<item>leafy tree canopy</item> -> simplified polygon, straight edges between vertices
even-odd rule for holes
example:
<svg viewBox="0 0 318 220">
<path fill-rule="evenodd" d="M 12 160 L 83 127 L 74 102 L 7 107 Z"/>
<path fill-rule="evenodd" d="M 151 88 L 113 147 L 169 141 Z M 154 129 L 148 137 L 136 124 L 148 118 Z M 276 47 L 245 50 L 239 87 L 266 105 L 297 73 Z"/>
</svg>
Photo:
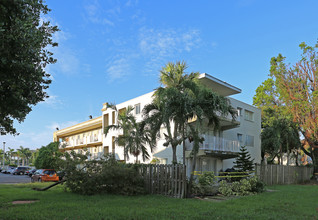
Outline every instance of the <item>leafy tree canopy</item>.
<svg viewBox="0 0 318 220">
<path fill-rule="evenodd" d="M 303 135 L 306 141 L 310 146 L 307 150 L 300 146 L 304 152 L 313 159 L 313 162 L 315 166 L 315 173 L 318 169 L 317 165 L 318 155 L 318 73 L 318 43 L 314 46 L 309 46 L 304 42 L 299 45 L 302 51 L 301 59 L 293 65 L 286 64 L 284 55 L 279 54 L 279 56 L 271 58 L 270 79 L 264 82 L 256 91 L 257 93 L 254 97 L 254 104 L 259 107 L 265 109 L 273 109 L 268 118 L 264 113 L 262 117 L 264 121 L 263 126 L 273 125 L 273 119 L 277 120 L 279 117 L 291 120 Z M 279 100 L 279 103 L 274 104 L 273 100 Z M 276 112 L 275 108 L 281 110 Z"/>
<path fill-rule="evenodd" d="M 52 34 L 58 30 L 57 26 L 51 26 L 49 21 L 42 21 L 41 15 L 46 14 L 51 10 L 44 4 L 42 0 L 2 0 L 0 3 L 0 131 L 1 135 L 9 134 L 16 134 L 17 132 L 13 125 L 14 118 L 19 122 L 23 121 L 28 113 L 32 110 L 32 106 L 48 97 L 45 91 L 51 82 L 49 74 L 44 71 L 47 64 L 52 64 L 57 61 L 52 57 L 53 53 L 47 50 L 48 46 L 54 47 L 58 45 L 52 41 Z"/>
<path fill-rule="evenodd" d="M 36 168 L 41 169 L 54 169 L 58 170 L 60 168 L 61 164 L 61 158 L 63 154 L 63 153 L 59 151 L 59 142 L 51 142 L 51 143 L 44 147 L 44 146 L 40 148 L 39 152 L 34 164 Z"/>
</svg>

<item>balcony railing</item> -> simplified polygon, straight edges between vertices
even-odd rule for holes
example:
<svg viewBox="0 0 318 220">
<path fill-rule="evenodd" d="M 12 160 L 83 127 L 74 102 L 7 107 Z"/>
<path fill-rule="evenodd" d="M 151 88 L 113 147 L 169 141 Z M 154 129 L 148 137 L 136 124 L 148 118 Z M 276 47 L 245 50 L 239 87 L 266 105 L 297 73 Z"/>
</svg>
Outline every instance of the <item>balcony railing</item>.
<svg viewBox="0 0 318 220">
<path fill-rule="evenodd" d="M 78 139 L 72 139 L 71 137 L 69 141 L 63 141 L 61 142 L 59 147 L 62 148 L 62 146 L 69 147 L 77 146 L 82 145 L 90 144 L 91 143 L 102 142 L 102 134 L 100 134 L 96 136 L 88 136 Z"/>
<path fill-rule="evenodd" d="M 239 141 L 230 140 L 223 138 L 214 136 L 204 135 L 203 136 L 205 140 L 201 145 L 200 143 L 200 150 L 214 151 L 229 152 L 239 152 L 240 145 L 241 145 Z M 187 150 L 192 150 L 193 146 L 193 142 L 187 144 Z"/>
</svg>

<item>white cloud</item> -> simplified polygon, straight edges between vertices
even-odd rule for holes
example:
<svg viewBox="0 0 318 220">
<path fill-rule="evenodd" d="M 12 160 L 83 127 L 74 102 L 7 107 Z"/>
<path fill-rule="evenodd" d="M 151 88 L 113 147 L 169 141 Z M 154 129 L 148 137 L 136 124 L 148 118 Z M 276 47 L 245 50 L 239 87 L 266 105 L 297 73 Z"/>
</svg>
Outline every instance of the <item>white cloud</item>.
<svg viewBox="0 0 318 220">
<path fill-rule="evenodd" d="M 148 60 L 145 64 L 148 74 L 157 73 L 158 69 L 167 62 L 167 60 L 175 59 L 184 53 L 190 53 L 194 49 L 199 47 L 201 40 L 199 31 L 195 29 L 184 30 L 172 29 L 164 29 L 160 30 L 154 29 L 141 28 L 139 31 L 139 45 L 140 49 L 143 54 L 143 57 L 148 57 Z"/>
<path fill-rule="evenodd" d="M 61 72 L 65 74 L 70 75 L 78 74 L 80 69 L 80 63 L 79 59 L 74 50 L 61 46 L 57 51 L 56 49 L 55 55 L 57 59 L 57 63 L 55 65 L 59 72 Z"/>
<path fill-rule="evenodd" d="M 6 150 L 9 148 L 18 149 L 20 145 L 26 148 L 34 149 L 39 148 L 48 144 L 53 141 L 53 132 L 57 130 L 56 129 L 57 127 L 61 129 L 64 128 L 80 123 L 76 121 L 70 121 L 62 123 L 53 122 L 49 125 L 45 126 L 43 130 L 40 132 L 28 132 L 20 133 L 20 135 L 15 136 L 9 135 L 3 136 L 3 141 L 7 142 L 6 143 Z"/>
<path fill-rule="evenodd" d="M 58 96 L 53 95 L 49 95 L 48 99 L 47 97 L 42 103 L 41 101 L 41 104 L 45 104 L 51 107 L 51 108 L 55 108 L 56 109 L 60 107 L 63 103 L 58 97 Z"/>
<path fill-rule="evenodd" d="M 86 12 L 86 14 L 84 15 L 87 20 L 95 24 L 101 24 L 105 25 L 114 26 L 115 24 L 111 20 L 112 15 L 120 12 L 120 8 L 118 7 L 111 9 L 110 9 L 105 12 L 102 9 L 102 8 L 97 0 L 94 1 L 84 7 Z"/>
<path fill-rule="evenodd" d="M 173 55 L 177 52 L 183 52 L 185 51 L 190 52 L 192 49 L 197 47 L 201 40 L 199 34 L 199 30 L 193 29 L 186 31 L 171 29 L 156 30 L 154 29 L 141 28 L 139 32 L 139 39 L 140 43 L 139 43 L 141 51 L 148 54 L 158 54 L 162 56 Z"/>
<path fill-rule="evenodd" d="M 131 62 L 130 58 L 128 57 L 118 57 L 108 63 L 107 67 L 106 72 L 108 79 L 109 82 L 113 82 L 114 80 L 121 79 L 128 75 L 131 68 L 130 64 Z"/>
<path fill-rule="evenodd" d="M 127 47 L 128 43 L 124 41 L 114 41 L 113 44 L 116 43 L 115 52 L 118 55 L 107 62 L 106 71 L 109 82 L 126 77 L 132 72 L 134 71 L 134 68 L 142 69 L 145 75 L 157 74 L 159 69 L 168 61 L 175 60 L 176 59 L 185 53 L 189 53 L 194 49 L 200 46 L 201 39 L 199 31 L 195 29 L 184 30 L 170 29 L 156 29 L 152 28 L 148 29 L 146 27 L 139 29 L 136 36 L 131 36 L 131 39 L 136 43 L 131 47 Z M 135 66 L 139 64 L 139 67 Z"/>
</svg>

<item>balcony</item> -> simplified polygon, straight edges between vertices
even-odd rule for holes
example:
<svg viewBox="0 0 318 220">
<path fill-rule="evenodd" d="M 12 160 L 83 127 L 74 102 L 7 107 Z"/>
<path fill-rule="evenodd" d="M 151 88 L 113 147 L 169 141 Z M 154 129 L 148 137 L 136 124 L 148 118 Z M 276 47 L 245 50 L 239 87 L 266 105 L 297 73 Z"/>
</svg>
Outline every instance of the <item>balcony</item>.
<svg viewBox="0 0 318 220">
<path fill-rule="evenodd" d="M 68 138 L 68 141 L 64 141 L 60 142 L 59 148 L 64 148 L 62 147 L 69 148 L 73 148 L 75 149 L 80 148 L 94 146 L 103 144 L 102 143 L 102 135 L 101 133 L 93 136 L 91 135 L 80 138 Z"/>
<path fill-rule="evenodd" d="M 224 138 L 213 136 L 207 135 L 203 135 L 205 141 L 201 144 L 199 149 L 198 156 L 210 156 L 219 158 L 224 159 L 228 159 L 237 157 L 241 145 L 239 141 L 229 140 Z M 193 142 L 191 143 L 188 142 L 186 145 L 187 155 L 187 157 L 189 157 L 193 147 Z"/>
<path fill-rule="evenodd" d="M 238 115 L 234 121 L 232 117 L 230 114 L 225 115 L 221 115 L 220 111 L 215 114 L 219 117 L 220 121 L 220 129 L 222 130 L 226 130 L 234 128 L 239 126 L 240 124 L 240 116 Z M 189 122 L 187 123 L 191 123 L 196 121 L 197 120 L 197 116 L 195 116 L 187 121 Z"/>
</svg>

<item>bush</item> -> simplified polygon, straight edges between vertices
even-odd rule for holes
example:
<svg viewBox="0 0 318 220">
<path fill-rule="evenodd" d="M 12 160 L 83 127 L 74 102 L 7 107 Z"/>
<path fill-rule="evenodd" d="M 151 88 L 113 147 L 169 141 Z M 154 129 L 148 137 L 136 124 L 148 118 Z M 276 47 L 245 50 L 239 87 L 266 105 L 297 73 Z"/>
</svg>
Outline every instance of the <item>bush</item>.
<svg viewBox="0 0 318 220">
<path fill-rule="evenodd" d="M 99 193 L 106 193 L 128 195 L 144 194 L 145 192 L 143 180 L 138 171 L 138 167 L 133 165 L 128 165 L 117 162 L 113 156 L 109 155 L 106 159 L 86 161 L 85 155 L 81 155 L 71 152 L 71 154 L 66 155 L 65 168 L 64 172 L 67 179 L 66 186 L 71 192 L 87 195 L 91 195 Z"/>
<path fill-rule="evenodd" d="M 216 179 L 215 174 L 214 176 L 214 172 L 204 172 L 203 174 L 199 176 L 198 181 L 201 186 L 206 186 L 213 185 L 215 183 Z"/>
<path fill-rule="evenodd" d="M 249 194 L 259 193 L 264 191 L 264 183 L 258 180 L 259 179 L 255 176 L 252 177 L 247 179 L 242 179 L 242 180 L 231 183 L 227 183 L 226 181 L 221 181 L 219 184 L 219 192 L 225 196 L 232 196 L 230 195 L 240 196 L 251 195 Z"/>
<path fill-rule="evenodd" d="M 215 186 L 216 178 L 214 174 L 214 172 L 204 172 L 203 174 L 198 177 L 198 181 L 197 183 L 192 185 L 193 188 L 191 190 L 193 194 L 200 195 L 212 195 L 217 193 L 217 187 Z"/>
<path fill-rule="evenodd" d="M 225 180 L 222 180 L 219 184 L 219 191 L 222 195 L 227 196 L 229 196 L 233 195 L 232 185 L 227 183 Z"/>
</svg>

